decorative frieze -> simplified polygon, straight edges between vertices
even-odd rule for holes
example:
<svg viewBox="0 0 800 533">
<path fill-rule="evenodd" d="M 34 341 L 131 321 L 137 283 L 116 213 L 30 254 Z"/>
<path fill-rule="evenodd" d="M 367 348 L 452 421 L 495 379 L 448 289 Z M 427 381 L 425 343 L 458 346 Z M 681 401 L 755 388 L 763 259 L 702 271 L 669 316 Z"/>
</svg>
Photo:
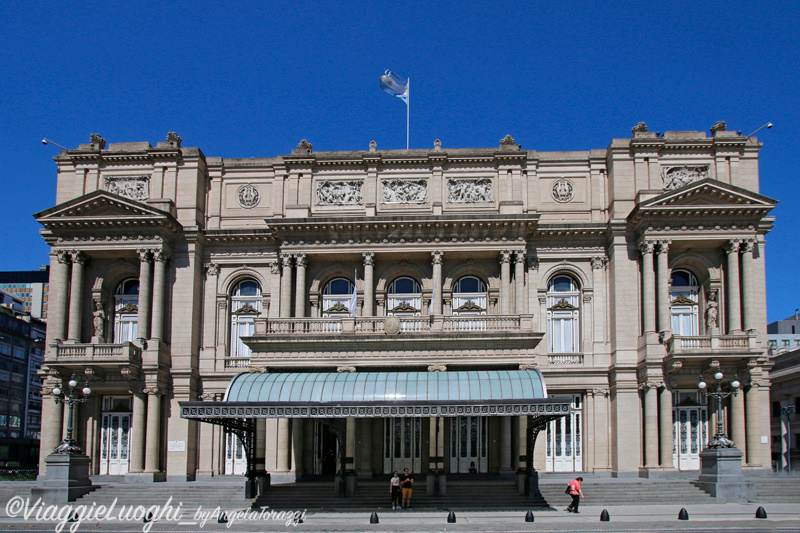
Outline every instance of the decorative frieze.
<svg viewBox="0 0 800 533">
<path fill-rule="evenodd" d="M 709 166 L 686 166 L 664 167 L 662 171 L 663 186 L 665 190 L 672 190 L 681 188 L 693 182 L 708 178 L 709 174 Z"/>
<path fill-rule="evenodd" d="M 363 180 L 346 181 L 334 180 L 322 180 L 317 182 L 316 192 L 317 198 L 316 204 L 321 206 L 340 205 L 363 205 Z"/>
<path fill-rule="evenodd" d="M 135 200 L 145 200 L 149 198 L 149 176 L 106 176 L 104 180 L 104 188 L 107 192 Z"/>
<path fill-rule="evenodd" d="M 419 204 L 427 202 L 428 196 L 427 180 L 413 180 L 391 179 L 382 181 L 383 192 L 382 197 L 382 203 L 411 204 Z"/>
<path fill-rule="evenodd" d="M 470 203 L 493 202 L 493 186 L 491 178 L 457 179 L 450 178 L 447 182 L 448 190 L 448 203 Z"/>
</svg>

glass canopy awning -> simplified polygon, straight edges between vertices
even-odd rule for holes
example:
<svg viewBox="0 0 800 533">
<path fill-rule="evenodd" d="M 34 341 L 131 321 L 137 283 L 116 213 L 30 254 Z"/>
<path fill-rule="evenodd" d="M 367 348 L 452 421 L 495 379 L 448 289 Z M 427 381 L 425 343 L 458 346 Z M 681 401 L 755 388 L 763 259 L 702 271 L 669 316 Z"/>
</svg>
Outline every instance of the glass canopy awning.
<svg viewBox="0 0 800 533">
<path fill-rule="evenodd" d="M 409 416 L 413 417 L 448 416 L 564 415 L 570 411 L 571 398 L 548 398 L 543 378 L 538 370 L 472 370 L 440 372 L 373 372 L 243 373 L 235 376 L 230 383 L 224 400 L 219 402 L 180 402 L 182 418 L 195 419 L 224 418 L 339 418 L 346 417 L 367 418 Z"/>
</svg>

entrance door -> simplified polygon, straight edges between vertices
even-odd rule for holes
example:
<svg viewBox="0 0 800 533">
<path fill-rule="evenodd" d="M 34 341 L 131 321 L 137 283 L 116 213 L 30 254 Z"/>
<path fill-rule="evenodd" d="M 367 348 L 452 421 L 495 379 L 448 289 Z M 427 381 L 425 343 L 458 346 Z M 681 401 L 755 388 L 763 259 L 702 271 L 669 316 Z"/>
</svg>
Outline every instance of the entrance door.
<svg viewBox="0 0 800 533">
<path fill-rule="evenodd" d="M 128 472 L 131 417 L 130 413 L 104 413 L 102 419 L 101 437 L 100 470 L 100 475 L 123 475 Z"/>
<path fill-rule="evenodd" d="M 232 433 L 226 433 L 225 473 L 229 475 L 242 475 L 246 472 L 247 466 L 247 461 L 245 455 L 243 444 L 237 436 Z"/>
<path fill-rule="evenodd" d="M 702 406 L 683 407 L 679 406 L 673 409 L 673 465 L 680 470 L 698 470 L 700 466 L 699 453 L 705 447 L 708 440 L 707 408 Z"/>
<path fill-rule="evenodd" d="M 384 442 L 383 449 L 384 473 L 401 472 L 404 468 L 408 468 L 412 474 L 421 472 L 422 458 L 422 419 L 413 417 L 394 418 L 384 419 Z"/>
<path fill-rule="evenodd" d="M 338 468 L 339 449 L 337 440 L 335 434 L 331 429 L 329 425 L 316 420 L 314 441 L 315 445 L 314 464 L 314 474 L 335 475 Z"/>
<path fill-rule="evenodd" d="M 488 417 L 467 416 L 450 418 L 450 473 L 469 473 L 472 462 L 478 472 L 487 472 L 488 466 L 487 452 L 488 444 Z"/>
<path fill-rule="evenodd" d="M 546 439 L 546 472 L 561 472 L 582 471 L 582 410 L 581 396 L 575 394 L 573 398 L 571 414 L 549 422 L 547 426 Z"/>
</svg>

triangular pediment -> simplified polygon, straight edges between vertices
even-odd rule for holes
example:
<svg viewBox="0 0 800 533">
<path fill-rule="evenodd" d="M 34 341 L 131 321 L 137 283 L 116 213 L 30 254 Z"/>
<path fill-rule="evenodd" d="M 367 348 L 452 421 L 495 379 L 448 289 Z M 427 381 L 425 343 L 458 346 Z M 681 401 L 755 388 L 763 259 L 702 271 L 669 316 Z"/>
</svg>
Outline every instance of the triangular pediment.
<svg viewBox="0 0 800 533">
<path fill-rule="evenodd" d="M 121 196 L 105 191 L 99 190 L 68 201 L 35 214 L 35 218 L 49 230 L 68 227 L 78 229 L 82 227 L 111 226 L 118 224 L 129 226 L 152 225 L 156 224 L 163 228 L 177 225 L 177 221 L 168 213 L 143 202 Z"/>
<path fill-rule="evenodd" d="M 644 220 L 679 217 L 683 219 L 718 217 L 735 217 L 740 219 L 755 220 L 765 217 L 778 201 L 754 192 L 710 178 L 706 178 L 677 189 L 668 191 L 640 203 L 629 216 L 629 221 L 638 222 Z"/>
</svg>

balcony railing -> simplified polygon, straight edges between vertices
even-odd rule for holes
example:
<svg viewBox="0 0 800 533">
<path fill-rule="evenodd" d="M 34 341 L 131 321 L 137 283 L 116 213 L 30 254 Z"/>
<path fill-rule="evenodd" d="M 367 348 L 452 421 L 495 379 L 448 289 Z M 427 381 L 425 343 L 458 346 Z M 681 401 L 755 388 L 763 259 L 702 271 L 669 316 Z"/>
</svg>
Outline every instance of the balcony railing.
<svg viewBox="0 0 800 533">
<path fill-rule="evenodd" d="M 744 333 L 737 335 L 682 336 L 675 335 L 669 340 L 668 347 L 668 351 L 672 353 L 711 353 L 717 351 L 738 351 L 736 352 L 755 350 L 757 347 L 757 340 L 754 334 Z"/>
<path fill-rule="evenodd" d="M 94 363 L 117 362 L 122 360 L 127 361 L 137 361 L 141 362 L 142 357 L 140 348 L 130 342 L 118 344 L 55 344 L 56 361 L 60 363 L 69 363 L 71 362 L 82 363 L 90 362 Z"/>
<path fill-rule="evenodd" d="M 569 366 L 579 366 L 583 364 L 583 353 L 563 353 L 561 354 L 548 354 L 548 365 Z"/>
<path fill-rule="evenodd" d="M 244 368 L 249 368 L 250 364 L 250 357 L 225 357 L 224 360 L 224 367 L 227 368 L 239 369 Z"/>
<path fill-rule="evenodd" d="M 482 332 L 531 332 L 533 328 L 532 315 L 495 315 L 451 316 L 437 315 L 433 316 L 398 316 L 400 323 L 400 333 L 427 333 L 434 332 L 457 333 Z M 348 333 L 360 335 L 386 334 L 385 327 L 386 317 L 325 317 L 323 318 L 272 318 L 256 319 L 255 336 L 268 335 L 324 335 Z"/>
</svg>

